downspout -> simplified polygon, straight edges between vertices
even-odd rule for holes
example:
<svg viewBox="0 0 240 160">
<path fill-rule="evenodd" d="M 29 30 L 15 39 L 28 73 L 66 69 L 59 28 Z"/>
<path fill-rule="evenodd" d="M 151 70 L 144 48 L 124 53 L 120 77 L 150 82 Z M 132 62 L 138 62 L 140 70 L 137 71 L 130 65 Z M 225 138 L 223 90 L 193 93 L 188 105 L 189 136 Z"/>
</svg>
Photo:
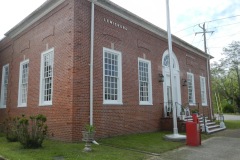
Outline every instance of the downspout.
<svg viewBox="0 0 240 160">
<path fill-rule="evenodd" d="M 93 60 L 94 44 L 94 4 L 95 0 L 92 0 L 91 3 L 91 35 L 90 50 L 90 125 L 93 125 Z"/>
<path fill-rule="evenodd" d="M 91 34 L 90 51 L 90 125 L 93 125 L 93 61 L 94 45 L 94 14 L 95 16 L 94 11 L 94 6 L 95 8 L 94 3 L 97 1 L 95 0 L 91 0 Z M 92 142 L 93 143 L 99 145 L 94 139 Z"/>
</svg>

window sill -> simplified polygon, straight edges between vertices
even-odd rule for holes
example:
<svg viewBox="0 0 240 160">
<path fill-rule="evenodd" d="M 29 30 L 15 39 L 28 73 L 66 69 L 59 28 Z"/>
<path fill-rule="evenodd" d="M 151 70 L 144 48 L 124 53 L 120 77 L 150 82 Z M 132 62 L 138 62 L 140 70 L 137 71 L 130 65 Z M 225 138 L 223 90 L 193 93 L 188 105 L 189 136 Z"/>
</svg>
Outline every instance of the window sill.
<svg viewBox="0 0 240 160">
<path fill-rule="evenodd" d="M 52 102 L 46 102 L 44 103 L 40 103 L 39 106 L 52 106 Z"/>
<path fill-rule="evenodd" d="M 24 108 L 28 106 L 26 105 L 19 105 L 16 107 L 20 108 Z"/>
<path fill-rule="evenodd" d="M 146 105 L 144 106 L 149 105 L 153 105 L 153 103 L 149 102 L 140 102 L 139 105 Z"/>
<path fill-rule="evenodd" d="M 196 103 L 189 103 L 189 106 L 197 106 Z"/>
<path fill-rule="evenodd" d="M 123 103 L 122 102 L 114 101 L 105 101 L 104 100 L 103 105 L 123 105 Z"/>
</svg>

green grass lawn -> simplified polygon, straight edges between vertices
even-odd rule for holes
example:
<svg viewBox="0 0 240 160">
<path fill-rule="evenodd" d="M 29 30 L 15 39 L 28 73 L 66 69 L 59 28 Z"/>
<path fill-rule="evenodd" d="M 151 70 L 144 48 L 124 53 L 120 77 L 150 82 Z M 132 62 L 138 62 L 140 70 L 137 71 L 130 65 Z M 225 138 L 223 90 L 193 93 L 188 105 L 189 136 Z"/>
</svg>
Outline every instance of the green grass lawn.
<svg viewBox="0 0 240 160">
<path fill-rule="evenodd" d="M 93 145 L 93 153 L 88 153 L 82 152 L 84 147 L 84 143 L 66 143 L 57 141 L 49 140 L 44 141 L 42 148 L 38 149 L 23 149 L 21 145 L 17 142 L 7 142 L 6 138 L 2 135 L 0 135 L 0 155 L 11 160 L 50 160 L 55 158 L 53 157 L 63 157 L 68 160 L 82 160 L 80 159 L 89 160 L 135 160 L 146 159 L 152 155 L 145 152 L 154 153 L 160 153 L 180 147 L 185 145 L 185 142 L 172 142 L 166 141 L 162 138 L 165 134 L 169 134 L 169 132 L 157 132 L 155 133 L 136 134 L 125 136 L 121 136 L 99 140 L 100 145 Z"/>
<path fill-rule="evenodd" d="M 92 153 L 88 153 L 82 152 L 82 151 L 84 147 L 84 143 L 67 143 L 49 140 L 45 141 L 42 148 L 38 149 L 23 149 L 19 143 L 17 142 L 11 142 L 11 143 L 6 141 L 5 137 L 0 137 L 0 155 L 10 160 L 51 160 L 55 158 L 53 157 L 64 157 L 64 159 L 71 160 L 106 160 L 121 160 L 128 159 L 130 160 L 143 159 L 147 158 L 147 155 L 143 154 L 139 154 L 139 153 L 126 150 L 123 150 L 105 146 L 99 145 L 100 146 L 94 145 L 93 146 L 93 151 Z"/>
<path fill-rule="evenodd" d="M 240 121 L 239 121 L 228 120 L 224 121 L 227 128 L 228 129 L 240 129 Z"/>
<path fill-rule="evenodd" d="M 66 160 L 116 160 L 136 160 L 147 159 L 152 156 L 150 153 L 154 153 L 158 154 L 184 146 L 185 146 L 185 142 L 174 142 L 166 141 L 163 137 L 167 134 L 171 134 L 171 132 L 156 132 L 150 133 L 128 135 L 102 139 L 98 140 L 99 145 L 92 145 L 93 152 L 89 153 L 82 152 L 84 147 L 84 143 L 68 143 L 50 140 L 45 140 L 42 148 L 38 149 L 23 149 L 21 145 L 17 142 L 7 142 L 7 141 L 3 134 L 0 134 L 0 155 L 11 160 L 51 160 L 55 157 L 62 157 Z M 224 121 L 228 129 L 236 129 L 240 128 L 240 121 Z M 213 137 L 213 135 L 202 134 L 202 140 Z"/>
<path fill-rule="evenodd" d="M 110 138 L 103 139 L 98 142 L 104 145 L 109 145 L 121 148 L 128 148 L 138 150 L 155 153 L 162 153 L 185 145 L 185 142 L 172 142 L 164 140 L 163 136 L 164 137 L 167 134 L 172 134 L 168 132 L 157 132 L 153 133 L 148 133 L 131 135 L 121 136 Z"/>
</svg>

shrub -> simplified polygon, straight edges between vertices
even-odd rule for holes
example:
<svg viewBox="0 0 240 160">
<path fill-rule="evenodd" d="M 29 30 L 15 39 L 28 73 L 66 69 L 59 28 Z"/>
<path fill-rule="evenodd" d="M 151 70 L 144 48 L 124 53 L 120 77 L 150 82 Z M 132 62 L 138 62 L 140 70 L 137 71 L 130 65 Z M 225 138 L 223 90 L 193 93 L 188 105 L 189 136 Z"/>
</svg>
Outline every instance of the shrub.
<svg viewBox="0 0 240 160">
<path fill-rule="evenodd" d="M 85 131 L 86 131 L 90 133 L 94 132 L 95 131 L 95 127 L 92 125 L 87 124 L 86 126 L 85 124 L 85 129 L 84 127 Z"/>
<path fill-rule="evenodd" d="M 230 104 L 226 104 L 223 108 L 223 113 L 235 113 L 234 108 L 235 107 Z"/>
<path fill-rule="evenodd" d="M 6 135 L 6 139 L 10 142 L 16 142 L 18 139 L 18 132 L 17 134 L 18 128 L 18 120 L 20 120 L 16 117 L 17 118 L 12 118 L 11 117 L 7 118 L 4 122 L 4 131 Z"/>
<path fill-rule="evenodd" d="M 38 114 L 40 115 L 30 117 L 30 120 L 23 115 L 22 116 L 19 120 L 18 138 L 19 142 L 23 145 L 24 148 L 37 148 L 41 147 L 44 139 L 45 139 L 47 132 L 47 125 L 45 124 L 46 120 L 47 120 L 45 116 L 41 114 Z"/>
</svg>

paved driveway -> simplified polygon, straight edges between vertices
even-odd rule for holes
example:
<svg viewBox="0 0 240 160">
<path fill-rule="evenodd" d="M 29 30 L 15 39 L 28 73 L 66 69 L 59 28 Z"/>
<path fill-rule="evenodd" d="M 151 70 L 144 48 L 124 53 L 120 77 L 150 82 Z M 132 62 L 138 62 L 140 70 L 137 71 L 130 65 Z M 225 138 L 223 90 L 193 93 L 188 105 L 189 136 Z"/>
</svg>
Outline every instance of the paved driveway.
<svg viewBox="0 0 240 160">
<path fill-rule="evenodd" d="M 224 114 L 224 119 L 227 120 L 240 120 L 240 115 L 232 115 Z M 216 115 L 214 116 L 218 118 L 218 114 L 214 114 Z"/>
<path fill-rule="evenodd" d="M 217 133 L 216 132 L 216 137 L 211 138 L 202 142 L 202 145 L 197 147 L 192 147 L 188 146 L 164 153 L 162 154 L 163 155 L 150 157 L 148 160 L 239 160 L 240 158 L 240 129 L 236 130 L 227 130 Z"/>
</svg>

